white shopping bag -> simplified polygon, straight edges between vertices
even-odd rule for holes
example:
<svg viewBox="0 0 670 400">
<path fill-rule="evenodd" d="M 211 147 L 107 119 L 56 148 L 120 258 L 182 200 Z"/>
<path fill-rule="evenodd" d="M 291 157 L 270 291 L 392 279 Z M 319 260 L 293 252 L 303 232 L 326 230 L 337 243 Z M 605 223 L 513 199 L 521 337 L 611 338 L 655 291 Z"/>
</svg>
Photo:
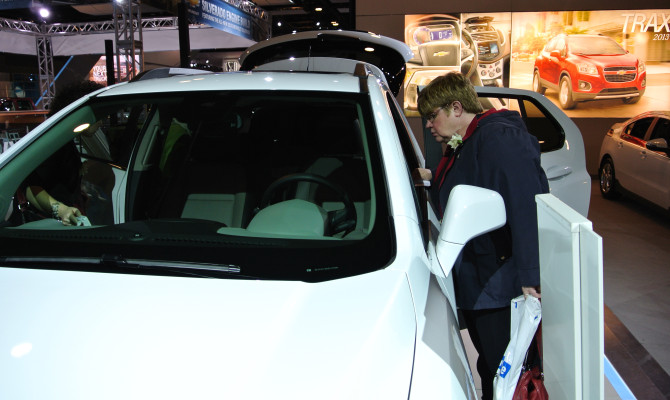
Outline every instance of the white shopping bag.
<svg viewBox="0 0 670 400">
<path fill-rule="evenodd" d="M 519 379 L 523 362 L 541 319 L 541 304 L 539 299 L 529 295 L 526 299 L 523 295 L 516 298 L 511 301 L 511 312 L 510 341 L 499 366 L 494 381 L 494 400 L 511 400 Z"/>
</svg>

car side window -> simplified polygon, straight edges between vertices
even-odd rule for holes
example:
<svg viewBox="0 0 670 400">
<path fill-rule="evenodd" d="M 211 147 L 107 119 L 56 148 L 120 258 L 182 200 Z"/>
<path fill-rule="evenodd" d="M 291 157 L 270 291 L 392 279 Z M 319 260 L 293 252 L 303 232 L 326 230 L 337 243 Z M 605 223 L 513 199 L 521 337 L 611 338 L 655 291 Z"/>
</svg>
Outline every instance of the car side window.
<svg viewBox="0 0 670 400">
<path fill-rule="evenodd" d="M 553 38 L 555 39 L 552 39 L 546 44 L 545 49 L 546 52 L 550 52 L 553 50 L 554 50 L 556 44 L 557 38 Z"/>
<path fill-rule="evenodd" d="M 77 147 L 82 158 L 110 164 L 115 167 L 123 170 L 127 168 L 132 148 L 140 130 L 145 122 L 147 114 L 147 107 L 143 104 L 131 106 L 120 103 L 117 108 L 100 110 L 95 107 L 91 107 L 95 122 L 81 125 L 81 130 L 76 139 Z"/>
<path fill-rule="evenodd" d="M 644 140 L 646 134 L 650 126 L 653 121 L 653 117 L 649 117 L 647 118 L 643 118 L 631 124 L 626 128 L 625 133 L 630 136 L 637 138 L 641 140 Z"/>
<path fill-rule="evenodd" d="M 561 56 L 565 56 L 566 54 L 566 43 L 564 39 L 562 38 L 561 38 L 557 41 L 556 45 L 556 49 L 560 51 Z"/>
<path fill-rule="evenodd" d="M 32 204 L 34 209 L 28 211 L 34 214 L 26 218 L 26 211 L 15 215 L 22 218 L 21 223 L 50 216 L 51 211 L 46 208 L 50 197 L 68 206 L 75 207 L 94 224 L 105 225 L 114 223 L 114 209 L 116 196 L 121 186 L 118 178 L 127 167 L 129 158 L 138 132 L 144 124 L 146 112 L 143 104 L 133 107 L 119 101 L 117 104 L 98 104 L 94 102 L 76 109 L 50 128 L 49 134 L 41 137 L 35 146 L 45 158 L 40 161 L 36 158 L 31 170 L 26 171 L 26 177 L 19 185 L 16 192 L 19 204 Z"/>
<path fill-rule="evenodd" d="M 670 119 L 663 118 L 659 118 L 657 121 L 655 126 L 651 134 L 650 139 L 654 139 L 661 138 L 666 140 L 666 142 L 670 144 Z"/>
</svg>

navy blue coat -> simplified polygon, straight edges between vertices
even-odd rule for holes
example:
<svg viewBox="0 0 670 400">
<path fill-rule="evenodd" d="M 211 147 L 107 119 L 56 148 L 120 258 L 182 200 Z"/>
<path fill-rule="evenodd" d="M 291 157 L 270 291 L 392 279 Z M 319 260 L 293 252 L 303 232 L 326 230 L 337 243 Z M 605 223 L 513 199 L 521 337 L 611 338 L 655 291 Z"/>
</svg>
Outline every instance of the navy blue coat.
<svg viewBox="0 0 670 400">
<path fill-rule="evenodd" d="M 468 242 L 454 268 L 455 285 L 458 305 L 461 309 L 470 310 L 496 308 L 509 306 L 511 299 L 522 294 L 521 286 L 540 286 L 538 233 L 535 195 L 549 191 L 546 175 L 540 164 L 540 153 L 538 140 L 528 132 L 518 112 L 505 110 L 479 118 L 475 131 L 463 143 L 456 153 L 456 158 L 439 189 L 439 204 L 443 211 L 452 188 L 459 184 L 467 184 L 494 190 L 502 196 L 506 207 L 507 223 L 500 229 L 475 238 Z M 440 182 L 442 177 L 436 177 L 435 183 Z"/>
</svg>

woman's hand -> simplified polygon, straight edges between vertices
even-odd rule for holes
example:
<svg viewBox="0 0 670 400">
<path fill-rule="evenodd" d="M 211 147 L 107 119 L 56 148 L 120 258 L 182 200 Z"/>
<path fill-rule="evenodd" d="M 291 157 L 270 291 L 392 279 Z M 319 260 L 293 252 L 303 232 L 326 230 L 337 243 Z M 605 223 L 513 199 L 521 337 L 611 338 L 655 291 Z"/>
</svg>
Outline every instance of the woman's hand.
<svg viewBox="0 0 670 400">
<path fill-rule="evenodd" d="M 64 225 L 68 226 L 72 225 L 77 226 L 77 217 L 82 215 L 78 208 L 72 207 L 67 206 L 59 202 L 58 209 L 58 216 Z"/>
<path fill-rule="evenodd" d="M 415 180 L 419 180 L 430 181 L 432 178 L 432 174 L 430 170 L 425 168 L 417 168 L 412 171 L 412 175 Z"/>
<path fill-rule="evenodd" d="M 530 295 L 537 298 L 541 298 L 541 294 L 540 287 L 538 286 L 536 287 L 522 287 L 522 292 L 524 296 L 524 298 L 527 298 L 529 294 Z"/>
</svg>

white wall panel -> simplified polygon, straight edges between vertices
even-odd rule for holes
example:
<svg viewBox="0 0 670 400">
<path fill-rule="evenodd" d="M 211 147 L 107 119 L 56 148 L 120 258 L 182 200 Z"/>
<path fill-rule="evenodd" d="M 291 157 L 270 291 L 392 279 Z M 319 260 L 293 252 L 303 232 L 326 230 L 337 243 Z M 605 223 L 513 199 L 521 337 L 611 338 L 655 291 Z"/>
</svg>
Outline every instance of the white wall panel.
<svg viewBox="0 0 670 400">
<path fill-rule="evenodd" d="M 604 333 L 602 275 L 602 239 L 592 231 L 592 223 L 551 194 L 537 195 L 538 224 L 539 228 L 543 318 L 542 327 L 543 341 L 545 383 L 551 400 L 602 399 L 604 395 Z"/>
</svg>

